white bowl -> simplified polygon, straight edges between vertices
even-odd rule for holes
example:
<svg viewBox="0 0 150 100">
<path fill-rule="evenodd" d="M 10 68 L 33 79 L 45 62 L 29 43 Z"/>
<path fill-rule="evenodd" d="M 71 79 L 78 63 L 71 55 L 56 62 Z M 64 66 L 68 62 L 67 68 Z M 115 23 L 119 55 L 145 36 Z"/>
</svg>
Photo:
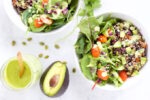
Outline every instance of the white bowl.
<svg viewBox="0 0 150 100">
<path fill-rule="evenodd" d="M 139 74 L 139 75 L 126 79 L 128 80 L 120 87 L 116 87 L 113 85 L 108 84 L 104 86 L 99 86 L 97 85 L 96 87 L 101 89 L 111 91 L 122 90 L 127 89 L 139 82 L 142 81 L 142 77 L 144 77 L 147 73 L 148 66 L 150 62 L 149 60 L 150 58 L 149 49 L 148 47 L 147 52 L 147 56 L 148 60 L 147 62 L 140 71 Z M 149 48 L 150 45 L 150 39 L 148 37 L 147 32 L 144 28 L 143 25 L 142 25 L 135 19 L 127 15 L 119 13 L 115 13 L 111 12 L 112 13 L 108 12 L 110 13 L 104 13 L 99 16 L 103 15 L 106 16 L 107 16 L 111 14 L 112 17 L 118 18 L 129 21 L 135 25 L 140 31 L 146 41 L 148 45 Z M 89 83 L 92 87 L 94 84 L 94 82 L 93 81 L 86 78 L 83 74 L 80 68 L 79 61 L 78 57 L 77 56 L 75 52 L 74 59 L 75 57 L 76 66 L 79 68 L 80 72 L 80 73 L 82 76 L 83 77 L 87 79 L 87 83 Z"/>
<path fill-rule="evenodd" d="M 13 23 L 22 30 L 24 31 L 28 31 L 27 30 L 28 27 L 24 24 L 23 23 L 19 14 L 17 13 L 12 4 L 12 0 L 3 0 L 4 4 L 4 7 L 8 16 Z M 67 23 L 63 26 L 57 29 L 53 30 L 49 32 L 38 32 L 40 33 L 28 32 L 30 33 L 37 34 L 41 34 L 39 35 L 44 34 L 55 34 L 60 32 L 64 29 L 69 27 L 72 23 L 75 18 L 77 17 L 79 9 L 80 9 L 81 1 L 81 0 L 78 1 L 78 6 L 74 15 L 73 19 L 69 22 Z"/>
</svg>

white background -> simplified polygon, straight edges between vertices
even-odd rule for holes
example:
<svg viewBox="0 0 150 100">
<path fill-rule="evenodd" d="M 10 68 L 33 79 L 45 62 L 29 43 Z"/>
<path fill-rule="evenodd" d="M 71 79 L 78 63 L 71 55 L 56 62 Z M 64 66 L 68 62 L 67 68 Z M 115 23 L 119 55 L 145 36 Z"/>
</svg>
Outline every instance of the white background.
<svg viewBox="0 0 150 100">
<path fill-rule="evenodd" d="M 43 65 L 43 70 L 47 67 L 53 62 L 57 60 L 67 61 L 67 65 L 70 73 L 70 83 L 68 88 L 66 92 L 61 97 L 55 98 L 50 98 L 45 96 L 41 91 L 39 86 L 39 82 L 36 83 L 32 88 L 28 89 L 25 91 L 17 92 L 13 92 L 9 90 L 2 86 L 1 79 L 0 80 L 0 100 L 55 100 L 150 100 L 149 89 L 150 91 L 150 80 L 149 75 L 145 75 L 142 80 L 129 89 L 128 90 L 120 91 L 107 91 L 101 90 L 97 88 L 96 87 L 94 91 L 91 91 L 91 89 L 92 85 L 89 85 L 86 80 L 82 77 L 78 67 L 77 71 L 74 75 L 72 72 L 72 68 L 77 66 L 76 65 L 74 59 L 74 52 L 73 45 L 76 40 L 77 34 L 75 31 L 69 38 L 62 40 L 58 42 L 61 48 L 62 49 L 56 50 L 54 47 L 55 42 L 61 38 L 65 36 L 72 30 L 75 25 L 76 19 L 73 24 L 67 28 L 63 29 L 65 30 L 54 35 L 33 35 L 29 34 L 26 36 L 24 31 L 21 30 L 17 27 L 12 22 L 8 17 L 8 16 L 5 12 L 3 5 L 0 2 L 0 66 L 2 66 L 6 60 L 10 58 L 11 57 L 16 55 L 17 51 L 21 51 L 24 53 L 32 54 L 36 56 L 38 56 L 39 53 L 48 54 L 51 56 L 48 60 L 42 59 L 40 59 Z M 150 24 L 150 1 L 148 0 L 102 0 L 102 6 L 101 8 L 96 10 L 94 15 L 98 15 L 104 12 L 119 12 L 130 15 L 131 16 L 138 20 L 147 30 L 150 37 L 150 30 L 149 32 Z M 27 44 L 27 46 L 22 46 L 21 42 L 26 40 L 26 38 L 31 36 L 33 37 L 33 41 L 32 42 Z M 50 50 L 46 51 L 40 46 L 39 45 L 39 41 L 45 41 L 45 43 L 49 45 L 49 49 Z M 16 40 L 18 44 L 14 47 L 11 46 L 11 42 L 12 40 Z"/>
</svg>

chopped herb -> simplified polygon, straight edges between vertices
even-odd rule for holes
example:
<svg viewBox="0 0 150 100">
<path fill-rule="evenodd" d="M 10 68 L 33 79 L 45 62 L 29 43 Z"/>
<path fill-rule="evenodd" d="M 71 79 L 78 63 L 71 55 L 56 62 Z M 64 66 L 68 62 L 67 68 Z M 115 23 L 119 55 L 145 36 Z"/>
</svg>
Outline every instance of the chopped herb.
<svg viewBox="0 0 150 100">
<path fill-rule="evenodd" d="M 73 68 L 72 71 L 74 73 L 76 73 L 76 68 Z"/>
<path fill-rule="evenodd" d="M 28 40 L 26 41 L 30 41 L 28 42 L 32 41 L 32 37 L 30 37 L 26 39 Z"/>
<path fill-rule="evenodd" d="M 61 47 L 57 44 L 55 44 L 55 48 L 58 49 Z"/>
<path fill-rule="evenodd" d="M 11 44 L 13 45 L 11 46 L 15 46 L 16 45 L 16 41 L 13 40 Z"/>
<path fill-rule="evenodd" d="M 22 43 L 22 45 L 26 46 L 24 45 L 28 44 L 24 41 Z"/>
<path fill-rule="evenodd" d="M 45 50 L 48 50 L 48 45 L 45 45 Z"/>
<path fill-rule="evenodd" d="M 42 58 L 43 56 L 43 54 L 41 52 L 38 56 L 40 57 L 38 58 Z"/>
<path fill-rule="evenodd" d="M 38 43 L 42 46 L 44 46 L 46 44 L 43 42 Z"/>
<path fill-rule="evenodd" d="M 49 55 L 47 55 L 43 58 L 48 59 L 49 57 Z"/>
</svg>

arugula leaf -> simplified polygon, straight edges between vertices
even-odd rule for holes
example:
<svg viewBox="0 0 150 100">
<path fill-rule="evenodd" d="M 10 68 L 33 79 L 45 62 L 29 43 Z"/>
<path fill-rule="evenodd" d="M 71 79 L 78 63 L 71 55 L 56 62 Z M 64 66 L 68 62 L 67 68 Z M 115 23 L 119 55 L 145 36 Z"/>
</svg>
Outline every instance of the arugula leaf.
<svg viewBox="0 0 150 100">
<path fill-rule="evenodd" d="M 101 31 L 101 33 L 105 32 L 110 26 L 111 28 L 113 24 L 116 23 L 117 20 L 115 19 L 111 19 L 107 21 L 106 21 L 104 26 Z"/>
<path fill-rule="evenodd" d="M 79 38 L 76 43 L 75 45 L 76 53 L 79 55 L 77 56 L 84 54 L 85 49 L 85 45 L 86 41 L 85 43 L 86 38 L 85 35 L 81 34 L 79 37 Z"/>
<path fill-rule="evenodd" d="M 97 19 L 100 25 L 103 21 L 105 19 L 103 18 L 105 17 L 101 16 L 97 18 Z"/>
<path fill-rule="evenodd" d="M 88 63 L 87 67 L 97 67 L 97 65 L 98 59 L 94 58 L 90 55 L 89 56 L 89 60 L 90 58 L 89 65 Z"/>
<path fill-rule="evenodd" d="M 91 40 L 90 40 L 83 34 L 82 33 L 79 37 L 79 38 L 75 45 L 76 51 L 78 55 L 78 56 L 82 56 L 83 54 L 88 53 L 89 49 L 90 50 L 92 46 Z"/>
<path fill-rule="evenodd" d="M 99 25 L 97 19 L 94 17 L 89 17 L 89 18 L 82 20 L 78 26 L 80 29 L 80 34 L 84 34 L 85 35 L 81 35 L 78 40 L 76 44 L 76 50 L 78 54 L 81 54 L 88 53 L 92 47 L 92 39 L 93 37 L 91 32 L 93 32 L 91 30 L 95 28 L 95 27 Z"/>
<path fill-rule="evenodd" d="M 89 79 L 92 79 L 92 75 L 90 71 L 90 68 L 86 66 L 89 64 L 90 60 L 88 56 L 89 55 L 84 55 L 84 56 L 80 61 L 81 69 L 83 73 L 85 76 L 86 77 Z"/>
<path fill-rule="evenodd" d="M 92 33 L 91 32 L 95 27 L 99 25 L 99 24 L 96 18 L 94 17 L 91 17 L 81 20 L 80 24 L 77 26 L 80 28 L 80 32 L 86 35 L 88 39 L 91 39 L 91 35 Z"/>
</svg>

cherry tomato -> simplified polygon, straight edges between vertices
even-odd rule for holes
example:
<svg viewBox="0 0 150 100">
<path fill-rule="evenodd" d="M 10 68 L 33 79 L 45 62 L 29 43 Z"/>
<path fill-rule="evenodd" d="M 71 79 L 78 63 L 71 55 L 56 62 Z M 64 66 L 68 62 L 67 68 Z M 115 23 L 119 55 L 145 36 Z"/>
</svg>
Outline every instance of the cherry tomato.
<svg viewBox="0 0 150 100">
<path fill-rule="evenodd" d="M 96 58 L 100 56 L 100 48 L 96 45 L 94 45 L 91 50 L 92 56 Z"/>
<path fill-rule="evenodd" d="M 34 25 L 36 28 L 40 28 L 43 24 L 43 23 L 40 18 L 38 18 L 34 20 Z"/>
<path fill-rule="evenodd" d="M 124 71 L 119 72 L 119 76 L 121 77 L 122 81 L 126 81 L 127 79 L 127 75 L 126 71 L 122 70 Z"/>
<path fill-rule="evenodd" d="M 98 70 L 97 73 L 98 78 L 102 79 L 103 80 L 108 80 L 109 77 L 106 71 L 100 70 Z"/>
<path fill-rule="evenodd" d="M 48 1 L 50 0 L 42 0 L 42 4 L 48 4 Z"/>
<path fill-rule="evenodd" d="M 103 35 L 100 35 L 98 40 L 102 43 L 106 43 L 107 41 L 107 37 Z"/>
</svg>

